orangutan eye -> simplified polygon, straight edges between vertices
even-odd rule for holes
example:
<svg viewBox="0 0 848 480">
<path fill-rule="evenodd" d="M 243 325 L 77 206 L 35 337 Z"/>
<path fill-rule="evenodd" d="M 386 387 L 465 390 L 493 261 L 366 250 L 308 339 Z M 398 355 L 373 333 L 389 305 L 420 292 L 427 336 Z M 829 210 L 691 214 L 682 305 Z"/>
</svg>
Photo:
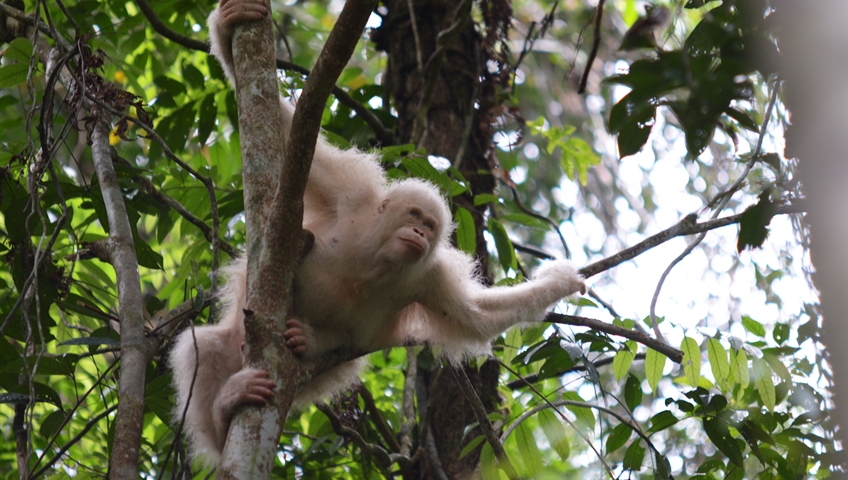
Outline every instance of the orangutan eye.
<svg viewBox="0 0 848 480">
<path fill-rule="evenodd" d="M 424 227 L 432 231 L 436 230 L 435 229 L 435 225 L 431 222 L 426 222 L 422 225 L 424 225 Z"/>
<path fill-rule="evenodd" d="M 411 217 L 416 220 L 420 220 L 421 219 L 422 213 L 420 210 L 416 209 L 413 209 L 409 212 Z"/>
</svg>

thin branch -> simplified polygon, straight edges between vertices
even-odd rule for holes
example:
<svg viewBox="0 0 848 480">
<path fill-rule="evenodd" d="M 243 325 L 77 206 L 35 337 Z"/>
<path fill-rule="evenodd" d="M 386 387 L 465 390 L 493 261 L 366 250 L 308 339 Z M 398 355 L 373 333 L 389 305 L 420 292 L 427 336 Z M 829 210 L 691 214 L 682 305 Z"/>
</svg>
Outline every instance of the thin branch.
<svg viewBox="0 0 848 480">
<path fill-rule="evenodd" d="M 537 258 L 545 260 L 551 260 L 555 258 L 553 255 L 541 249 L 534 246 L 522 244 L 517 242 L 513 241 L 513 245 L 517 251 L 521 252 L 526 253 Z"/>
<path fill-rule="evenodd" d="M 365 452 L 375 456 L 379 461 L 388 477 L 391 478 L 390 469 L 392 464 L 397 463 L 404 465 L 410 465 L 410 457 L 398 454 L 390 454 L 384 449 L 378 445 L 368 442 L 354 429 L 344 426 L 341 421 L 330 406 L 323 402 L 315 403 L 316 408 L 327 416 L 334 431 L 339 435 L 348 438 Z"/>
<path fill-rule="evenodd" d="M 209 43 L 198 41 L 186 36 L 180 34 L 170 29 L 158 18 L 150 5 L 144 0 L 136 0 L 136 3 L 141 11 L 155 31 L 164 37 L 178 44 L 194 50 L 209 52 Z M 183 18 L 181 15 L 179 18 Z"/>
<path fill-rule="evenodd" d="M 47 454 L 60 435 L 65 426 L 73 419 L 77 411 L 86 401 L 89 394 L 97 388 L 101 386 L 114 367 L 118 365 L 118 362 L 111 362 L 103 372 L 101 372 L 92 384 L 81 396 L 78 396 L 77 400 L 73 407 L 64 412 L 64 418 L 62 422 L 44 447 L 40 447 L 43 453 L 36 460 L 32 468 L 37 468 L 41 461 L 45 459 Z M 30 474 L 28 478 L 40 478 L 51 465 L 49 464 L 37 471 Z M 64 449 L 66 450 L 74 443 L 66 443 Z"/>
<path fill-rule="evenodd" d="M 109 415 L 117 409 L 119 405 L 114 405 L 109 407 L 103 412 L 87 421 L 83 429 L 65 444 L 50 461 L 45 464 L 46 465 L 29 477 L 31 478 L 40 478 L 69 450 L 71 446 L 77 443 L 102 419 Z"/>
<path fill-rule="evenodd" d="M 531 384 L 527 381 L 517 372 L 501 361 L 498 362 L 514 375 L 525 382 L 528 387 L 548 406 L 552 408 L 563 420 L 571 426 L 574 430 L 593 451 L 599 460 L 604 466 L 610 478 L 615 478 L 612 469 L 588 437 L 581 432 L 564 414 L 554 407 L 550 400 Z M 501 441 L 505 441 L 512 429 L 518 423 L 514 423 L 514 425 L 502 434 Z"/>
<path fill-rule="evenodd" d="M 167 144 L 152 128 L 141 121 L 128 115 L 124 116 L 86 91 L 85 96 L 90 100 L 112 115 L 119 116 L 132 122 L 146 132 L 148 136 L 159 143 L 167 157 L 173 161 L 205 186 L 210 202 L 210 211 L 213 225 L 207 239 L 211 237 L 212 257 L 212 269 L 213 273 L 211 291 L 216 293 L 217 283 L 218 249 L 222 248 L 232 257 L 237 255 L 235 249 L 220 240 L 219 229 L 220 223 L 214 181 L 209 177 L 205 177 L 175 155 Z M 74 76 L 77 83 L 81 84 L 78 78 Z"/>
<path fill-rule="evenodd" d="M 34 16 L 23 11 L 15 8 L 4 3 L 0 3 L 0 12 L 7 16 L 31 26 L 35 26 L 39 32 L 52 37 L 51 31 L 50 27 L 40 20 L 36 20 Z M 59 38 L 54 38 L 58 45 L 65 51 L 71 50 L 71 48 L 67 41 L 62 37 L 60 35 Z"/>
<path fill-rule="evenodd" d="M 24 284 L 19 297 L 7 315 L 2 325 L 0 325 L 0 335 L 2 335 L 9 324 L 10 321 L 20 307 L 28 291 L 36 276 L 41 263 L 49 255 L 42 255 L 36 258 L 36 262 L 31 271 Z M 57 221 L 54 228 L 54 231 L 45 248 L 45 251 L 50 251 L 63 227 L 66 218 L 63 214 Z"/>
<path fill-rule="evenodd" d="M 772 111 L 777 99 L 777 94 L 780 87 L 780 81 L 776 80 L 773 88 L 763 121 L 756 147 L 741 174 L 730 188 L 716 197 L 716 199 L 721 198 L 721 201 L 710 218 L 715 220 L 728 203 L 735 192 L 739 190 L 747 176 L 759 158 L 763 141 L 765 136 Z M 706 230 L 688 244 L 680 255 L 673 260 L 664 271 L 659 280 L 652 298 L 650 306 L 650 313 L 651 325 L 658 339 L 664 340 L 657 323 L 655 311 L 658 298 L 665 280 L 675 266 L 690 254 L 703 240 L 706 235 Z M 709 203 L 711 204 L 716 200 L 715 199 Z"/>
<path fill-rule="evenodd" d="M 393 451 L 402 453 L 402 448 L 386 423 L 381 412 L 377 406 L 371 393 L 365 386 L 360 384 L 358 391 L 363 400 L 365 407 L 378 431 L 385 441 Z"/>
<path fill-rule="evenodd" d="M 601 297 L 599 295 L 594 289 L 590 287 L 587 292 L 590 297 L 600 304 L 615 318 L 621 318 L 621 317 L 611 304 L 607 302 Z"/>
<path fill-rule="evenodd" d="M 587 367 L 584 363 L 580 363 L 574 365 L 571 367 L 542 378 L 537 374 L 531 374 L 524 376 L 517 380 L 512 381 L 505 384 L 505 387 L 513 390 L 528 386 L 530 384 L 549 378 L 561 376 L 568 373 L 582 371 L 586 371 Z M 613 356 L 608 356 L 592 362 L 595 368 L 607 365 L 613 362 L 615 357 Z M 644 360 L 646 353 L 637 353 L 632 360 Z"/>
<path fill-rule="evenodd" d="M 416 53 L 417 64 L 419 73 L 423 73 L 424 69 L 420 40 L 417 24 L 417 20 L 414 11 L 414 5 L 413 0 L 407 0 L 407 4 L 413 35 Z"/>
<path fill-rule="evenodd" d="M 559 225 L 550 218 L 540 214 L 524 206 L 520 199 L 517 190 L 514 185 L 507 183 L 502 177 L 501 182 L 509 188 L 513 195 L 513 200 L 517 208 L 524 213 L 551 226 L 552 230 L 557 234 L 563 247 L 566 258 L 571 258 L 571 254 L 566 241 L 559 228 Z"/>
<path fill-rule="evenodd" d="M 102 119 L 97 119 L 92 136 L 92 155 L 107 214 L 112 255 L 111 256 L 117 282 L 119 311 L 121 319 L 121 329 L 122 363 L 119 381 L 119 407 L 115 422 L 115 433 L 113 454 L 110 460 L 111 477 L 118 479 L 133 478 L 138 474 L 138 447 L 142 432 L 145 376 L 147 364 L 153 353 L 144 336 L 143 305 L 137 259 L 133 242 L 132 231 L 117 176 L 111 161 L 109 142 L 110 125 Z"/>
<path fill-rule="evenodd" d="M 199 229 L 206 239 L 211 243 L 214 241 L 213 228 L 208 226 L 204 221 L 194 215 L 178 201 L 157 189 L 153 182 L 144 176 L 134 172 L 132 176 L 133 181 L 146 193 L 154 199 L 166 205 L 178 213 L 180 216 Z M 219 247 L 232 258 L 237 257 L 239 253 L 234 247 L 224 240 L 219 240 Z M 117 156 L 117 154 L 113 149 L 113 161 L 117 161 L 129 166 L 129 162 L 122 158 Z"/>
<path fill-rule="evenodd" d="M 675 225 L 654 235 L 635 245 L 578 270 L 584 277 L 588 278 L 615 267 L 642 254 L 646 251 L 662 244 L 675 237 L 696 234 L 741 222 L 741 214 L 711 220 L 695 224 L 696 216 L 692 214 L 685 217 Z M 785 205 L 777 208 L 775 215 L 801 213 L 806 210 L 802 203 L 798 205 Z"/>
<path fill-rule="evenodd" d="M 666 356 L 676 363 L 680 364 L 683 359 L 683 352 L 670 346 L 666 343 L 653 338 L 646 334 L 635 330 L 632 330 L 591 318 L 571 315 L 566 315 L 549 312 L 543 321 L 552 323 L 579 326 L 583 326 L 612 335 L 626 338 L 642 344 Z"/>
<path fill-rule="evenodd" d="M 468 401 L 477 419 L 479 426 L 483 432 L 484 436 L 491 447 L 500 467 L 502 468 L 511 480 L 519 477 L 508 457 L 500 440 L 499 440 L 489 419 L 486 410 L 464 370 L 460 367 L 448 366 L 453 374 L 465 397 Z"/>
<path fill-rule="evenodd" d="M 563 399 L 563 400 L 548 402 L 537 406 L 519 416 L 508 428 L 501 437 L 505 440 L 508 436 L 518 425 L 538 412 L 547 408 L 551 408 L 558 412 L 556 407 L 565 406 L 570 406 L 595 409 L 616 418 L 621 423 L 626 425 L 638 435 L 641 439 L 645 441 L 654 452 L 659 452 L 648 436 L 641 429 L 638 424 L 611 409 L 595 404 L 584 402 Z"/>
<path fill-rule="evenodd" d="M 605 0 L 599 0 L 596 12 L 594 34 L 593 44 L 587 62 L 577 93 L 582 95 L 585 91 L 589 76 L 600 46 L 601 36 L 601 25 Z"/>
</svg>

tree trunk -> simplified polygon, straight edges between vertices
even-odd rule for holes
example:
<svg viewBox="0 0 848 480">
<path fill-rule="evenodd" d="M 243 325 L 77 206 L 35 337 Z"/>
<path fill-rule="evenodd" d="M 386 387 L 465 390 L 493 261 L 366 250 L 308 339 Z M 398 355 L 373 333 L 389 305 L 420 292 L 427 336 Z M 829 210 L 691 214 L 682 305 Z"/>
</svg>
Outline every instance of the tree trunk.
<svg viewBox="0 0 848 480">
<path fill-rule="evenodd" d="M 388 13 L 373 38 L 379 48 L 388 53 L 388 67 L 383 81 L 393 98 L 398 115 L 398 137 L 401 143 L 412 143 L 425 148 L 428 154 L 444 157 L 457 167 L 469 183 L 472 192 L 453 199 L 454 205 L 466 208 L 474 215 L 477 234 L 477 258 L 488 278 L 487 250 L 483 234 L 483 214 L 487 206 L 473 207 L 473 195 L 492 192 L 496 182 L 491 172 L 495 163 L 489 112 L 497 107 L 493 99 L 494 89 L 485 71 L 486 57 L 481 39 L 468 17 L 469 3 L 465 5 L 456 0 L 414 0 L 412 16 L 406 0 L 387 1 Z M 477 420 L 468 402 L 456 401 L 465 397 L 451 374 L 436 375 L 433 371 L 423 374 L 429 412 L 425 415 L 418 411 L 422 421 L 430 418 L 433 438 L 443 473 L 449 478 L 462 478 L 471 475 L 479 463 L 480 448 L 460 459 L 459 455 L 464 445 L 480 434 L 472 432 L 463 438 L 464 428 Z M 467 373 L 488 412 L 496 410 L 500 402 L 497 390 L 499 368 L 496 362 L 488 361 L 480 369 L 466 368 Z M 431 95 L 422 101 L 427 85 L 428 62 L 434 65 L 440 32 L 444 32 L 458 22 L 462 23 L 456 34 L 444 45 L 443 60 L 434 74 Z M 419 466 L 420 478 L 440 478 L 439 468 L 428 464 Z M 422 126 L 421 106 L 427 110 Z"/>
</svg>

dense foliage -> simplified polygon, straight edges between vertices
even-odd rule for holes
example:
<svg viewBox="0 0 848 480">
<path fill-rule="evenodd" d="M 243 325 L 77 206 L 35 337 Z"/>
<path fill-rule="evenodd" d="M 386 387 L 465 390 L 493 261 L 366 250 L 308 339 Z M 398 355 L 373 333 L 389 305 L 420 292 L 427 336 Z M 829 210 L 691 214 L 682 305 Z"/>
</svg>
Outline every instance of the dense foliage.
<svg viewBox="0 0 848 480">
<path fill-rule="evenodd" d="M 472 254 L 484 238 L 493 282 L 521 282 L 540 258 L 570 255 L 589 278 L 595 294 L 561 304 L 545 323 L 512 329 L 495 342 L 495 355 L 501 363 L 498 388 L 482 400 L 498 404 L 488 414 L 512 465 L 522 478 L 556 478 L 594 472 L 596 477 L 772 479 L 826 478 L 838 470 L 826 388 L 831 380 L 818 337 L 820 318 L 807 251 L 801 187 L 795 177 L 796 160 L 783 157 L 783 133 L 789 112 L 782 96 L 775 9 L 765 0 L 661 2 L 644 12 L 636 0 L 603 3 L 603 16 L 585 1 L 516 0 L 512 5 L 513 25 L 507 36 L 480 45 L 504 81 L 476 92 L 497 105 L 479 116 L 496 129 L 489 175 L 498 181 L 496 191 L 480 191 L 458 161 L 402 141 L 393 144 L 352 106 L 368 112 L 389 131 L 397 132 L 398 111 L 381 78 L 387 74 L 387 54 L 365 35 L 338 84 L 348 98 L 331 97 L 324 112 L 325 135 L 335 144 L 378 149 L 391 177 L 417 176 L 434 181 L 453 202 L 458 247 Z M 138 451 L 140 474 L 155 478 L 193 472 L 170 419 L 174 400 L 165 359 L 173 332 L 214 319 L 215 270 L 245 243 L 239 127 L 235 97 L 218 64 L 198 45 L 163 32 L 201 40 L 212 2 L 173 0 L 154 4 L 155 30 L 145 2 L 83 1 L 4 3 L 0 21 L 0 233 L 0 477 L 17 478 L 24 467 L 32 478 L 106 476 L 114 439 L 122 340 L 109 202 L 96 172 L 92 129 L 101 114 L 112 123 L 110 156 L 131 229 L 145 311 L 145 349 L 144 412 Z M 437 478 L 424 438 L 433 415 L 418 395 L 411 465 L 387 464 L 371 447 L 398 454 L 406 376 L 436 377 L 448 369 L 429 348 L 374 353 L 360 389 L 333 403 L 334 413 L 312 409 L 288 419 L 274 473 L 286 477 L 378 477 L 387 473 Z M 340 2 L 273 3 L 281 40 L 278 49 L 291 64 L 310 68 L 333 24 Z M 482 478 L 504 478 L 481 426 L 455 425 L 462 456 L 478 454 Z M 483 39 L 492 19 L 511 4 L 485 0 L 474 3 L 468 16 Z M 303 71 L 281 69 L 284 94 L 296 94 L 304 82 Z M 40 30 L 8 27 L 19 11 L 38 14 Z M 375 31 L 391 14 L 383 5 L 371 19 Z M 626 259 L 612 255 L 633 246 Z"/>
</svg>

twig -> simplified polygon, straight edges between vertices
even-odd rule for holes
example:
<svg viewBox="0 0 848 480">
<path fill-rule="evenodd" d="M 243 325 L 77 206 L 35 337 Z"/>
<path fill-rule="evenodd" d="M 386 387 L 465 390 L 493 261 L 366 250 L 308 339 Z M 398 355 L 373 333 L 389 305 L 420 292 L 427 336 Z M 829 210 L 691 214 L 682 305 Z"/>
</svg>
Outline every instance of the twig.
<svg viewBox="0 0 848 480">
<path fill-rule="evenodd" d="M 377 407 L 373 397 L 369 390 L 365 386 L 360 384 L 358 391 L 363 400 L 365 407 L 377 429 L 385 441 L 393 451 L 403 453 L 402 448 L 386 423 L 380 411 Z"/>
<path fill-rule="evenodd" d="M 79 433 L 62 446 L 55 456 L 39 470 L 31 475 L 30 478 L 40 478 L 44 474 L 68 451 L 70 447 L 80 441 L 100 420 L 109 415 L 117 409 L 119 405 L 113 405 L 105 410 L 105 411 L 90 419 Z"/>
<path fill-rule="evenodd" d="M 547 408 L 551 408 L 557 411 L 556 407 L 563 406 L 571 406 L 595 409 L 616 418 L 621 423 L 626 425 L 638 435 L 641 439 L 645 441 L 654 452 L 659 452 L 648 436 L 642 431 L 638 424 L 611 409 L 595 404 L 584 402 L 563 399 L 563 400 L 548 402 L 537 406 L 519 416 L 507 429 L 502 436 L 504 440 L 518 425 L 538 412 Z"/>
<path fill-rule="evenodd" d="M 580 363 L 574 365 L 571 367 L 555 373 L 544 378 L 540 378 L 538 374 L 531 374 L 524 376 L 518 380 L 516 380 L 506 383 L 505 386 L 510 389 L 518 389 L 548 378 L 560 376 L 572 372 L 585 371 L 587 368 L 584 363 Z M 613 362 L 615 357 L 613 356 L 608 356 L 592 362 L 595 368 L 607 365 Z M 644 360 L 646 353 L 637 353 L 632 360 Z"/>
<path fill-rule="evenodd" d="M 551 312 L 548 313 L 543 321 L 552 323 L 579 326 L 583 326 L 612 335 L 618 336 L 633 340 L 661 353 L 676 363 L 681 364 L 683 357 L 683 352 L 670 346 L 665 342 L 655 339 L 644 333 L 614 325 L 595 319 L 579 316 L 558 314 Z"/>
<path fill-rule="evenodd" d="M 610 478 L 615 478 L 612 469 L 588 437 L 581 432 L 564 414 L 554 407 L 554 405 L 537 389 L 514 370 L 503 362 L 499 360 L 500 364 L 514 375 L 525 382 L 528 387 L 548 406 L 552 408 L 563 420 L 571 426 L 574 430 L 593 451 L 604 466 Z M 518 422 L 514 422 L 513 426 L 505 431 L 500 440 L 505 441 L 512 429 L 516 427 Z"/>
<path fill-rule="evenodd" d="M 762 145 L 767 128 L 780 86 L 780 81 L 776 79 L 765 114 L 756 147 L 741 174 L 729 189 L 719 194 L 716 198 L 721 198 L 720 204 L 715 209 L 711 217 L 712 220 L 716 219 L 721 212 L 728 203 L 735 192 L 739 189 L 754 165 L 759 159 Z M 665 280 L 673 268 L 696 248 L 706 236 L 706 230 L 688 244 L 682 253 L 671 262 L 660 277 L 650 304 L 650 313 L 651 325 L 658 339 L 664 340 L 657 324 L 655 310 L 659 295 Z M 715 199 L 709 203 L 711 204 L 716 200 Z"/>
<path fill-rule="evenodd" d="M 695 223 L 695 215 L 689 215 L 673 226 L 654 235 L 635 245 L 580 269 L 579 271 L 584 277 L 588 278 L 615 267 L 642 254 L 646 251 L 664 243 L 675 237 L 696 234 L 741 222 L 741 213 L 700 223 Z M 779 206 L 775 215 L 786 214 L 802 213 L 806 210 L 804 204 Z"/>
<path fill-rule="evenodd" d="M 170 29 L 158 18 L 153 10 L 146 0 L 136 0 L 136 3 L 141 11 L 155 31 L 164 37 L 174 42 L 191 49 L 209 52 L 209 45 L 205 42 L 198 41 L 186 36 L 180 34 Z"/>
<path fill-rule="evenodd" d="M 166 205 L 175 211 L 182 217 L 190 223 L 198 228 L 210 244 L 214 240 L 213 229 L 200 219 L 190 212 L 180 202 L 157 189 L 153 182 L 144 176 L 140 174 L 133 172 L 132 179 L 143 191 L 156 200 Z M 219 248 L 233 258 L 238 257 L 238 252 L 234 247 L 224 240 L 219 240 Z M 113 161 L 119 162 L 129 166 L 129 162 L 122 158 L 113 150 Z"/>
<path fill-rule="evenodd" d="M 541 249 L 534 246 L 519 243 L 512 241 L 513 245 L 517 251 L 521 252 L 526 253 L 540 259 L 547 260 L 551 260 L 555 258 L 553 255 Z"/>
<path fill-rule="evenodd" d="M 390 466 L 395 463 L 408 465 L 411 459 L 407 456 L 398 454 L 390 454 L 384 449 L 378 445 L 367 442 L 357 431 L 351 428 L 344 426 L 341 421 L 330 406 L 325 403 L 321 402 L 315 404 L 316 408 L 327 416 L 333 429 L 337 434 L 348 438 L 365 452 L 374 456 L 381 462 L 384 472 L 391 479 Z"/>
<path fill-rule="evenodd" d="M 621 317 L 611 304 L 602 299 L 594 289 L 595 288 L 589 288 L 587 294 L 593 299 L 606 309 L 613 317 L 617 318 L 621 318 Z"/>
<path fill-rule="evenodd" d="M 407 7 L 408 7 L 411 26 L 413 33 L 414 41 L 416 52 L 416 56 L 418 68 L 418 73 L 423 73 L 424 69 L 419 33 L 418 30 L 416 17 L 414 11 L 414 5 L 413 0 L 407 0 Z"/>
<path fill-rule="evenodd" d="M 448 366 L 473 410 L 484 436 L 491 447 L 494 453 L 499 465 L 505 472 L 510 479 L 517 479 L 518 475 L 506 454 L 501 441 L 499 440 L 489 419 L 486 410 L 464 370 L 460 367 Z"/>
<path fill-rule="evenodd" d="M 73 407 L 66 411 L 63 421 L 50 438 L 45 446 L 39 449 L 44 453 L 36 459 L 32 469 L 37 468 L 40 462 L 45 459 L 46 455 L 49 451 L 60 435 L 64 427 L 74 418 L 77 411 L 85 402 L 89 394 L 96 388 L 100 387 L 107 376 L 118 363 L 113 361 L 103 372 L 101 372 L 85 393 L 78 397 L 76 402 Z M 39 478 L 45 472 L 45 468 L 49 468 L 49 465 L 29 475 L 29 478 Z M 67 447 L 72 444 L 66 444 Z"/>
<path fill-rule="evenodd" d="M 28 291 L 36 276 L 41 263 L 49 255 L 41 255 L 36 260 L 36 262 L 31 271 L 24 284 L 19 297 L 7 315 L 2 325 L 0 325 L 0 335 L 2 335 L 7 327 L 11 319 L 15 314 L 26 296 Z M 54 231 L 46 246 L 45 251 L 50 251 L 57 238 L 67 218 L 63 215 L 57 221 Z"/>
<path fill-rule="evenodd" d="M 566 258 L 571 258 L 571 254 L 566 241 L 559 229 L 559 225 L 551 219 L 532 210 L 524 206 L 520 199 L 516 188 L 512 184 L 508 183 L 503 179 L 500 181 L 512 191 L 514 202 L 517 208 L 524 213 L 536 219 L 544 222 L 550 225 L 554 232 L 558 235 L 564 250 Z"/>
<path fill-rule="evenodd" d="M 577 94 L 584 94 L 588 80 L 588 78 L 600 46 L 601 36 L 601 27 L 604 4 L 605 0 L 599 0 L 596 12 L 593 43 L 581 81 Z"/>
</svg>

